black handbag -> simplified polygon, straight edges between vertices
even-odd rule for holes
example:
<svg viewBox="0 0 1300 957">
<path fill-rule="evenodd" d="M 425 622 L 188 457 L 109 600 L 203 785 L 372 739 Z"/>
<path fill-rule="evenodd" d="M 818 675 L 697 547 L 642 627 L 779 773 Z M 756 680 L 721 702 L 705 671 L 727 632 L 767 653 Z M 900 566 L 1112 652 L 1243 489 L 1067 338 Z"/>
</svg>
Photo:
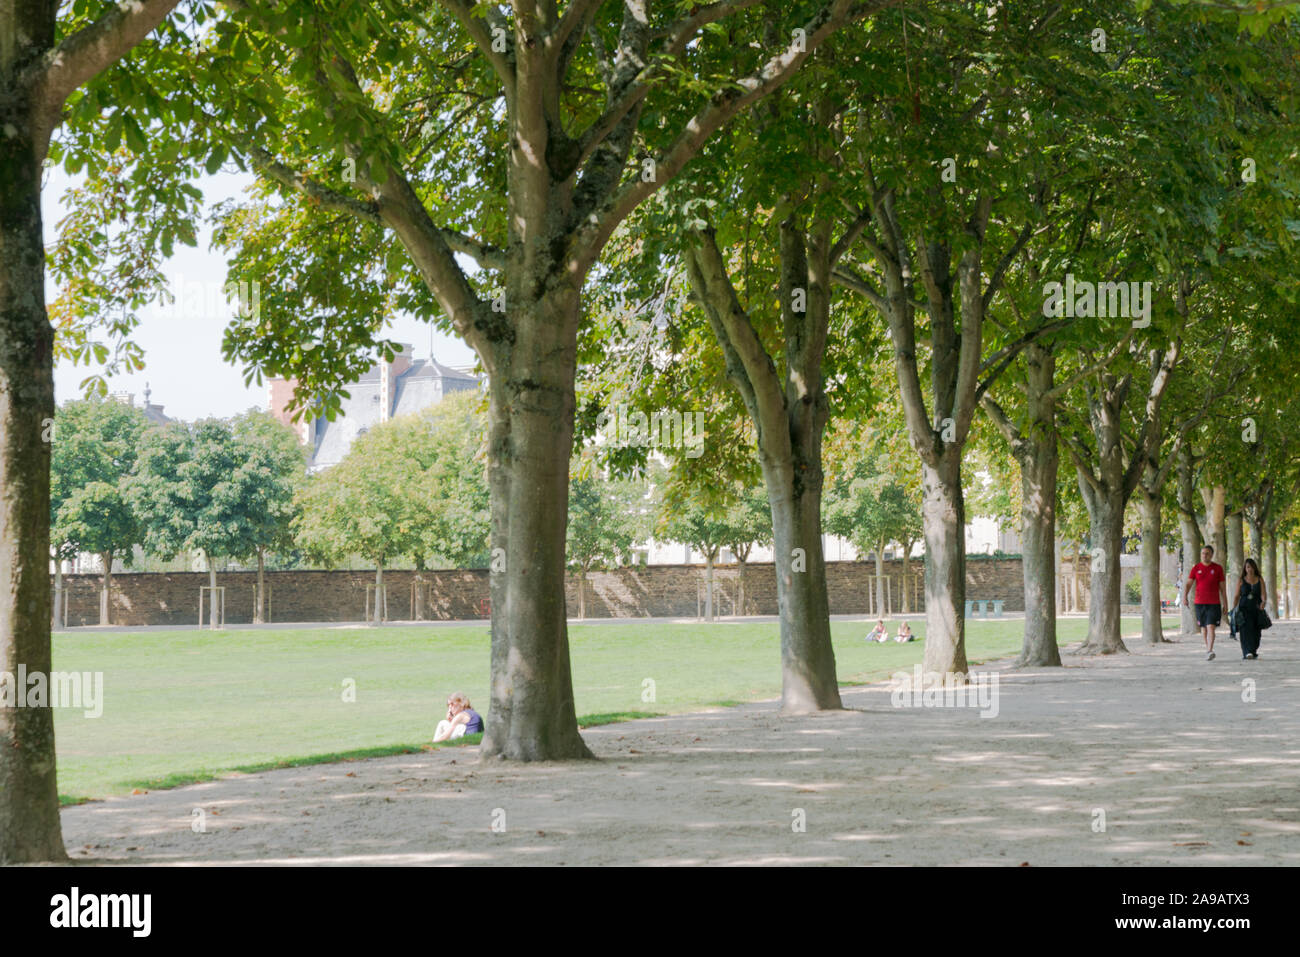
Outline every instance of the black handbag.
<svg viewBox="0 0 1300 957">
<path fill-rule="evenodd" d="M 1260 608 L 1257 613 L 1257 619 L 1260 630 L 1265 630 L 1271 627 L 1272 622 L 1267 612 L 1264 608 Z"/>
</svg>

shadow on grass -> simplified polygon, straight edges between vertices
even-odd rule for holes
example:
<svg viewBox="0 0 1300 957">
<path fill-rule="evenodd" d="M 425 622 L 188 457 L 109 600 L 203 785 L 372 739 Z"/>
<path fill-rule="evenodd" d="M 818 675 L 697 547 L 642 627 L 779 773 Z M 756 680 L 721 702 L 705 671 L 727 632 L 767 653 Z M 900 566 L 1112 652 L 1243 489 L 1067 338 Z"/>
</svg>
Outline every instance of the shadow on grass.
<svg viewBox="0 0 1300 957">
<path fill-rule="evenodd" d="M 447 747 L 470 746 L 480 744 L 483 736 L 481 732 L 445 742 L 383 746 L 286 758 L 211 770 L 172 773 L 161 777 L 122 782 L 119 786 L 125 792 L 164 790 L 212 781 L 233 773 L 250 774 L 273 770 L 312 765 L 337 763 L 429 751 Z M 586 728 L 666 715 L 656 712 L 622 711 L 590 714 L 578 717 L 579 728 Z M 60 794 L 60 806 L 67 807 L 98 801 L 103 798 Z"/>
<path fill-rule="evenodd" d="M 212 781 L 232 773 L 250 774 L 279 769 L 311 765 L 338 763 L 403 754 L 411 754 L 443 748 L 478 745 L 484 735 L 480 732 L 449 741 L 414 745 L 393 745 L 317 754 L 235 766 L 208 771 L 172 773 L 162 777 L 123 782 L 119 786 L 132 792 L 139 791 L 164 790 Z M 73 806 L 102 799 L 80 796 L 60 795 L 60 806 Z"/>
</svg>

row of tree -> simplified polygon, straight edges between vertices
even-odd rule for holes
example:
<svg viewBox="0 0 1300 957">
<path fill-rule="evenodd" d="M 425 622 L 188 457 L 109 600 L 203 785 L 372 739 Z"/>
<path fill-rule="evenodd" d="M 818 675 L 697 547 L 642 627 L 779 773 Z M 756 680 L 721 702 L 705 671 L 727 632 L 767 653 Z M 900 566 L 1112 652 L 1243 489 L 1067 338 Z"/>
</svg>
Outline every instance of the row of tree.
<svg viewBox="0 0 1300 957">
<path fill-rule="evenodd" d="M 577 386 L 606 355 L 624 355 L 624 312 L 594 306 L 688 294 L 695 305 L 653 320 L 669 336 L 654 360 L 692 395 L 713 396 L 727 382 L 751 423 L 778 553 L 784 708 L 793 711 L 839 707 L 820 542 L 823 434 L 832 416 L 858 418 L 880 366 L 892 370 L 925 501 L 927 674 L 965 673 L 963 463 L 980 409 L 997 421 L 1021 467 L 1029 613 L 1025 660 L 1056 661 L 1051 551 L 1060 448 L 1066 448 L 1089 512 L 1094 560 L 1089 649 L 1118 648 L 1118 541 L 1126 504 L 1141 486 L 1160 499 L 1186 444 L 1216 516 L 1221 461 L 1207 427 L 1230 382 L 1261 412 L 1282 409 L 1259 366 L 1283 368 L 1291 341 L 1296 45 L 1289 2 L 1193 4 L 1142 0 L 1038 4 L 722 0 L 700 5 L 582 0 L 501 4 L 228 0 L 145 0 L 129 5 L 33 0 L 0 8 L 0 178 L 0 549 L 0 668 L 48 670 L 49 424 L 55 339 L 45 306 L 41 174 L 46 159 L 85 174 L 90 203 L 52 247 L 62 350 L 129 336 L 134 313 L 158 291 L 161 259 L 194 236 L 198 173 L 232 161 L 259 174 L 259 192 L 223 209 L 217 237 L 231 255 L 231 277 L 278 290 L 228 332 L 225 353 L 251 370 L 298 378 L 302 400 L 326 403 L 368 365 L 388 306 L 459 332 L 490 376 L 488 467 L 493 555 L 492 702 L 484 753 L 522 760 L 589 757 L 576 725 L 563 598 L 567 504 L 575 431 L 588 427 Z M 0 714 L 0 861 L 62 858 L 49 709 Z M 1070 286 L 1077 275 L 1094 291 L 1045 317 L 1048 281 Z M 725 436 L 709 445 L 720 471 L 740 457 Z M 1112 285 L 1104 318 L 1094 293 L 1103 281 Z"/>
<path fill-rule="evenodd" d="M 409 559 L 418 571 L 429 567 L 490 568 L 488 491 L 485 470 L 486 417 L 477 394 L 458 394 L 422 412 L 378 425 L 358 437 L 341 464 L 309 477 L 296 435 L 265 413 L 252 411 L 231 419 L 152 426 L 141 411 L 125 403 L 95 398 L 65 402 L 56 415 L 52 456 L 51 537 L 55 569 L 55 622 L 62 618 L 64 561 L 84 552 L 97 555 L 104 570 L 100 604 L 100 624 L 111 624 L 112 569 L 116 558 L 130 567 L 136 547 L 159 559 L 196 555 L 204 559 L 214 589 L 219 560 L 257 562 L 254 622 L 264 621 L 266 559 L 273 552 L 290 567 L 301 559 L 326 568 L 357 558 L 376 568 L 376 588 L 382 590 L 384 570 Z M 706 618 L 713 620 L 713 567 L 722 548 L 729 548 L 742 565 L 738 606 L 744 608 L 744 567 L 754 547 L 772 543 L 771 518 L 761 486 L 736 483 L 714 487 L 686 481 L 657 462 L 647 477 L 607 479 L 591 451 L 574 459 L 570 488 L 567 559 L 584 584 L 591 569 L 629 563 L 636 548 L 653 538 L 685 543 L 702 555 L 706 565 Z M 899 540 L 908 549 L 919 536 L 919 505 L 898 482 L 884 481 L 861 463 L 827 497 L 827 531 L 847 537 L 864 555 Z M 585 584 L 580 586 L 578 614 L 586 617 Z M 374 602 L 375 621 L 382 618 L 380 601 Z"/>
</svg>

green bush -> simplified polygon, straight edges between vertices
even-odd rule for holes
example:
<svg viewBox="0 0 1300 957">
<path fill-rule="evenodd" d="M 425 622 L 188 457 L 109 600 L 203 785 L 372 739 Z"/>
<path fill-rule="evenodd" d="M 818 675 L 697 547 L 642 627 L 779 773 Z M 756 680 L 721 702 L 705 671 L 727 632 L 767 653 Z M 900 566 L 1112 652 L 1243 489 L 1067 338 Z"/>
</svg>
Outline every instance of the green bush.
<svg viewBox="0 0 1300 957">
<path fill-rule="evenodd" d="M 1142 593 L 1140 576 L 1135 576 L 1126 583 L 1124 590 L 1127 604 L 1140 604 Z"/>
</svg>

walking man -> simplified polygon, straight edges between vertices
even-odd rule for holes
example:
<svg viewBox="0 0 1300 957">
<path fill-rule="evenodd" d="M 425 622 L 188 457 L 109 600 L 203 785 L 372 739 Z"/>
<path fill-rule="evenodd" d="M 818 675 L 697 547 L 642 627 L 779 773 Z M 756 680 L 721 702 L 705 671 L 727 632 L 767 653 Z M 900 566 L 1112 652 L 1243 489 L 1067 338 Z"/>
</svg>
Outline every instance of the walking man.
<svg viewBox="0 0 1300 957">
<path fill-rule="evenodd" d="M 1197 623 L 1202 632 L 1207 651 L 1206 660 L 1213 660 L 1215 656 L 1214 649 L 1215 631 L 1222 619 L 1222 610 L 1226 603 L 1226 575 L 1223 567 L 1213 561 L 1214 548 L 1206 544 L 1201 553 L 1201 561 L 1192 568 L 1183 591 L 1183 602 L 1187 602 L 1187 594 L 1194 582 L 1196 586 L 1195 597 L 1195 609 Z"/>
</svg>

